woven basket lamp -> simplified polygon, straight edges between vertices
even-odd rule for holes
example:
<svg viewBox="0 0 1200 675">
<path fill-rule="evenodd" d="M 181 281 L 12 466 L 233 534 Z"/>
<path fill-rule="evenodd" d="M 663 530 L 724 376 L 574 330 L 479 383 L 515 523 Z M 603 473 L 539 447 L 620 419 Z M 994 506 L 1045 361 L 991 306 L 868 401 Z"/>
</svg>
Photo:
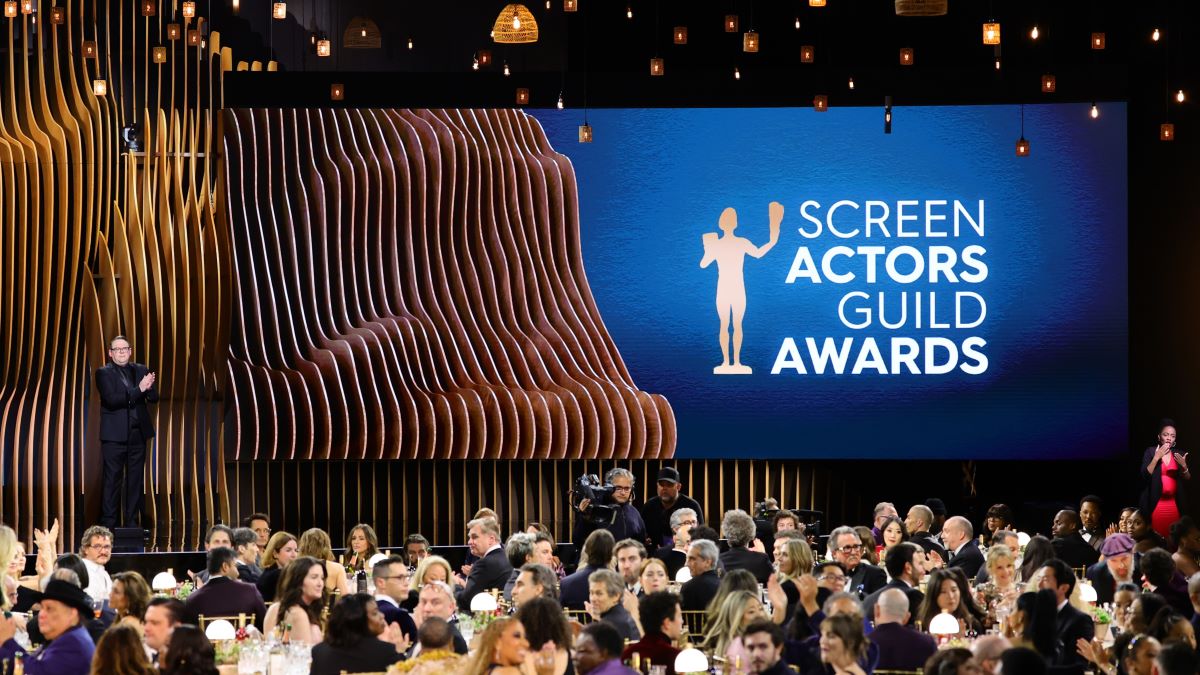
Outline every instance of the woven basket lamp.
<svg viewBox="0 0 1200 675">
<path fill-rule="evenodd" d="M 947 14 L 948 8 L 948 0 L 895 0 L 895 12 L 897 16 L 904 16 L 908 17 L 917 16 L 942 16 Z"/>
<path fill-rule="evenodd" d="M 493 39 L 496 43 L 519 44 L 537 42 L 539 35 L 537 23 L 533 15 L 524 4 L 515 3 L 506 5 L 499 14 L 493 26 Z"/>
</svg>

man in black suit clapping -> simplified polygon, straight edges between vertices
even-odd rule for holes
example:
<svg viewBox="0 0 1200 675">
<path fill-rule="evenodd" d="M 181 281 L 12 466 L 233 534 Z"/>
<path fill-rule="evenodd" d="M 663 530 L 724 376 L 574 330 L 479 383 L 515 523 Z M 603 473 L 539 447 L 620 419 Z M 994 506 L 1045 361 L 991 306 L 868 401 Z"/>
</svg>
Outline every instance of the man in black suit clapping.
<svg viewBox="0 0 1200 675">
<path fill-rule="evenodd" d="M 101 403 L 100 432 L 103 466 L 101 525 L 109 527 L 138 525 L 144 494 L 144 471 L 146 442 L 156 434 L 146 404 L 157 402 L 156 377 L 146 366 L 133 362 L 130 342 L 123 335 L 111 339 L 108 353 L 112 361 L 96 371 L 95 380 Z M 125 498 L 123 521 L 119 521 L 118 513 L 123 491 Z"/>
<path fill-rule="evenodd" d="M 947 564 L 948 568 L 961 568 L 968 579 L 975 577 L 984 563 L 984 558 L 973 536 L 973 527 L 968 519 L 960 516 L 955 516 L 948 519 L 943 526 L 941 536 L 950 558 Z"/>
<path fill-rule="evenodd" d="M 500 543 L 501 537 L 499 526 L 495 518 L 485 517 L 468 522 L 468 544 L 470 551 L 480 559 L 472 565 L 470 573 L 457 596 L 458 606 L 464 611 L 469 611 L 471 600 L 475 595 L 493 589 L 502 590 L 512 573 L 512 567 Z"/>
</svg>

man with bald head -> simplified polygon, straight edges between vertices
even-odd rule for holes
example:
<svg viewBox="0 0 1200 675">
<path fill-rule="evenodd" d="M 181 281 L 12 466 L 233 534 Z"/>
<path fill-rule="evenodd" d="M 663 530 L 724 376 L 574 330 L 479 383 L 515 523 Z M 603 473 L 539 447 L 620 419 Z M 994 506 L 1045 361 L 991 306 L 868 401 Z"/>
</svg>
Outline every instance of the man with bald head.
<svg viewBox="0 0 1200 675">
<path fill-rule="evenodd" d="M 946 567 L 962 569 L 968 579 L 974 578 L 984 563 L 984 558 L 974 538 L 973 527 L 968 519 L 960 516 L 955 516 L 948 519 L 943 526 L 941 536 L 950 557 Z"/>
<path fill-rule="evenodd" d="M 1080 532 L 1082 525 L 1080 517 L 1074 510 L 1065 509 L 1058 512 L 1053 520 L 1052 531 L 1054 538 L 1051 542 L 1054 548 L 1056 557 L 1066 562 L 1073 568 L 1085 567 L 1097 562 L 1099 556 L 1098 551 L 1085 540 Z"/>
<path fill-rule="evenodd" d="M 910 508 L 904 520 L 905 528 L 909 533 L 909 540 L 922 547 L 930 558 L 935 567 L 946 560 L 946 551 L 931 533 L 931 528 L 934 516 L 931 510 L 923 504 L 917 504 Z"/>
<path fill-rule="evenodd" d="M 878 647 L 879 657 L 877 669 L 894 670 L 919 670 L 925 662 L 938 648 L 933 638 L 906 626 L 909 620 L 911 609 L 908 597 L 902 590 L 895 588 L 888 588 L 881 593 L 874 605 L 874 620 L 875 628 L 869 636 L 870 642 Z"/>
</svg>

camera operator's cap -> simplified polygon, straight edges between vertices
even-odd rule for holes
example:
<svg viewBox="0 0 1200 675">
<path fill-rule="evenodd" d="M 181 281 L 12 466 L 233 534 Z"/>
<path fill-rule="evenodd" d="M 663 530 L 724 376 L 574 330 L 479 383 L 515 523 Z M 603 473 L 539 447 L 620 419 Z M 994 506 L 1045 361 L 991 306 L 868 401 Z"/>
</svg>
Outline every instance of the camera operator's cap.
<svg viewBox="0 0 1200 675">
<path fill-rule="evenodd" d="M 680 475 L 677 469 L 673 467 L 664 467 L 659 470 L 656 481 L 669 481 L 673 483 L 680 483 Z"/>
<path fill-rule="evenodd" d="M 934 497 L 926 500 L 924 505 L 929 508 L 934 515 L 946 515 L 947 513 L 945 503 L 939 498 Z"/>
</svg>

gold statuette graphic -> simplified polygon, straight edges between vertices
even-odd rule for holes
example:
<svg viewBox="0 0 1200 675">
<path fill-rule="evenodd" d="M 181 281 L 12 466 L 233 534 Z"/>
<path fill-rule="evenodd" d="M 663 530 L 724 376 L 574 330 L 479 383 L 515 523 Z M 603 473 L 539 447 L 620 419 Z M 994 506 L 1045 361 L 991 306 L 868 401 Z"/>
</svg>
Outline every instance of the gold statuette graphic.
<svg viewBox="0 0 1200 675">
<path fill-rule="evenodd" d="M 737 225 L 737 212 L 731 207 L 723 210 L 718 225 L 724 234 L 706 233 L 702 236 L 704 256 L 700 263 L 700 268 L 706 268 L 715 260 L 718 268 L 716 307 L 720 322 L 719 340 L 723 358 L 722 363 L 713 369 L 714 374 L 721 375 L 740 374 L 751 374 L 753 369 L 740 363 L 740 354 L 743 336 L 742 321 L 747 305 L 743 269 L 745 254 L 761 259 L 777 243 L 784 210 L 780 202 L 771 202 L 769 206 L 770 240 L 761 247 L 756 247 L 747 239 L 733 235 Z M 733 358 L 731 364 L 729 345 L 729 327 L 731 316 L 733 324 Z"/>
</svg>

